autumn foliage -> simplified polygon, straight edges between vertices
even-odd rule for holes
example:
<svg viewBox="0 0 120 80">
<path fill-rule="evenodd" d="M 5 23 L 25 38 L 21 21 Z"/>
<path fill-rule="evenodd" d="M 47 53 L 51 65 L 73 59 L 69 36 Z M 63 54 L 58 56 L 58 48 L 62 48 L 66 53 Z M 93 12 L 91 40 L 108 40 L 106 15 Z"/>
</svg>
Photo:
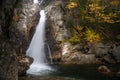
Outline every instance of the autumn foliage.
<svg viewBox="0 0 120 80">
<path fill-rule="evenodd" d="M 65 7 L 66 9 L 66 13 L 64 14 L 65 18 L 65 20 L 67 23 L 67 27 L 71 33 L 71 37 L 67 40 L 70 41 L 72 43 L 76 43 L 83 42 L 87 43 L 88 42 L 92 43 L 93 42 L 103 40 L 113 41 L 115 40 L 119 41 L 120 39 L 119 37 L 120 33 L 120 27 L 119 29 L 120 23 L 120 0 L 68 0 L 68 2 Z"/>
</svg>

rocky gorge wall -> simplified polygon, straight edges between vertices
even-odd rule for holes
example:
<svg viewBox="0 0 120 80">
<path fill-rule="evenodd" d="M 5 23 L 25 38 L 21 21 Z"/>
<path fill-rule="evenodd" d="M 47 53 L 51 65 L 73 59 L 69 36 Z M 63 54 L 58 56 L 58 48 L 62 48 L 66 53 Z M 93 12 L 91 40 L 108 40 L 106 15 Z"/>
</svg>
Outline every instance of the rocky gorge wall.
<svg viewBox="0 0 120 80">
<path fill-rule="evenodd" d="M 25 54 L 33 35 L 40 16 L 39 13 L 40 10 L 43 9 L 45 10 L 47 14 L 46 27 L 46 33 L 45 48 L 47 53 L 48 53 L 48 47 L 49 45 L 50 49 L 54 63 L 61 63 L 59 62 L 66 63 L 87 64 L 106 63 L 119 63 L 120 61 L 120 47 L 119 45 L 117 46 L 111 43 L 107 43 L 99 42 L 93 44 L 89 44 L 85 46 L 79 43 L 79 44 L 74 45 L 69 42 L 70 41 L 64 41 L 67 39 L 71 36 L 70 32 L 66 27 L 67 23 L 64 17 L 66 12 L 65 9 L 65 5 L 67 2 L 63 0 L 45 0 L 40 6 L 37 4 L 33 4 L 33 0 L 20 0 L 4 1 L 2 0 L 0 4 L 0 10 L 1 8 L 0 17 L 1 15 L 0 22 L 0 80 L 17 80 L 18 78 L 18 72 L 20 76 L 21 75 L 26 72 L 26 71 L 29 67 L 30 63 L 32 60 L 29 62 L 29 58 L 26 58 Z M 47 54 L 48 59 L 50 58 Z"/>
<path fill-rule="evenodd" d="M 31 39 L 32 34 L 33 35 L 35 27 L 36 26 L 39 19 L 39 12 L 40 8 L 38 4 L 33 4 L 33 1 L 31 0 L 20 0 L 4 1 L 2 0 L 0 4 L 1 4 L 0 7 L 1 12 L 0 13 L 1 18 L 0 19 L 0 80 L 18 80 L 18 72 L 20 76 L 21 75 L 24 73 L 26 73 L 26 71 L 29 67 L 29 59 L 25 58 L 25 53 Z M 30 62 L 32 62 L 31 60 Z"/>
<path fill-rule="evenodd" d="M 69 63 L 86 64 L 92 64 L 109 63 L 118 63 L 120 62 L 120 58 L 117 58 L 120 56 L 119 46 L 118 46 L 113 43 L 109 42 L 105 43 L 104 41 L 93 42 L 95 43 L 83 45 L 83 43 L 79 43 L 74 45 L 68 41 L 67 40 L 68 38 L 72 36 L 70 31 L 68 30 L 67 25 L 70 24 L 66 21 L 65 16 L 68 17 L 70 17 L 65 14 L 67 14 L 66 7 L 65 5 L 69 3 L 67 1 L 59 0 L 55 1 L 53 1 L 46 6 L 45 9 L 47 12 L 48 20 L 47 18 L 46 31 L 46 40 L 47 44 L 49 44 L 51 51 L 54 62 L 58 61 L 56 62 L 60 63 L 58 62 Z"/>
<path fill-rule="evenodd" d="M 18 80 L 18 75 L 21 76 L 25 74 L 26 74 L 26 70 L 28 69 L 30 64 L 32 61 L 33 60 L 27 57 L 27 59 L 25 55 L 25 54 L 31 40 L 35 30 L 35 28 L 38 22 L 40 15 L 39 16 L 39 11 L 49 4 L 49 2 L 52 0 L 47 0 L 42 3 L 40 7 L 38 4 L 33 4 L 33 0 L 22 0 L 4 1 L 2 0 L 0 4 L 1 4 L 0 7 L 1 10 L 0 15 L 1 16 L 0 21 L 0 80 Z"/>
<path fill-rule="evenodd" d="M 12 18 L 15 5 L 17 2 L 16 0 L 12 0 L 12 2 L 6 1 L 8 0 L 4 1 L 2 0 L 0 4 L 1 4 L 0 7 L 0 17 L 1 15 L 0 22 L 0 80 L 17 80 L 18 78 L 17 73 L 18 75 L 17 62 L 17 58 L 15 49 L 13 49 L 13 43 L 12 45 L 10 41 L 9 26 L 10 28 Z"/>
</svg>

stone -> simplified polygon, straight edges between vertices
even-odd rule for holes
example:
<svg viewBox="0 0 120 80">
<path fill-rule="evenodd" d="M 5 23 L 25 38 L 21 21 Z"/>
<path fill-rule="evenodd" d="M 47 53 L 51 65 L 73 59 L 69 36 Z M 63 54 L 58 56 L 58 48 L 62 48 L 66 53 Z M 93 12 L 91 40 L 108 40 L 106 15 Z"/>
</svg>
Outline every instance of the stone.
<svg viewBox="0 0 120 80">
<path fill-rule="evenodd" d="M 97 63 L 97 59 L 96 59 L 94 54 L 80 54 L 79 57 L 79 62 L 77 63 L 82 64 L 93 64 Z"/>
<path fill-rule="evenodd" d="M 119 61 L 120 63 L 120 46 L 117 46 L 113 48 L 113 52 L 112 52 L 115 57 L 118 63 Z"/>
<path fill-rule="evenodd" d="M 31 65 L 33 61 L 33 59 L 29 57 L 24 57 L 26 56 L 22 57 L 19 56 L 18 59 L 19 60 L 18 63 L 18 75 L 21 76 L 26 76 L 26 72 L 29 68 L 30 64 Z"/>
<path fill-rule="evenodd" d="M 57 23 L 58 26 L 63 26 L 63 21 L 62 20 L 58 20 Z"/>
<path fill-rule="evenodd" d="M 64 43 L 62 49 L 62 56 L 69 54 L 71 50 L 72 45 L 69 43 Z"/>
<path fill-rule="evenodd" d="M 118 80 L 120 77 L 120 73 L 118 69 L 117 71 L 115 70 L 116 66 L 114 66 L 111 68 L 107 66 L 103 65 L 102 65 L 98 67 L 98 71 L 102 74 L 106 76 L 108 76 L 112 78 L 116 78 Z"/>
<path fill-rule="evenodd" d="M 1 10 L 0 15 L 2 15 L 0 19 L 0 80 L 18 80 L 18 72 L 20 76 L 21 75 L 24 75 L 22 74 L 27 72 L 26 71 L 29 67 L 30 63 L 31 65 L 32 60 L 27 59 L 29 58 L 24 58 L 18 61 L 17 57 L 19 56 L 17 55 L 25 55 L 26 50 L 30 39 L 31 39 L 31 35 L 32 35 L 30 31 L 31 31 L 31 28 L 34 29 L 38 22 L 40 16 L 39 15 L 39 5 L 33 5 L 33 0 L 14 0 L 10 1 L 6 0 L 2 0 L 2 3 L 0 3 L 1 4 L 0 7 Z"/>
<path fill-rule="evenodd" d="M 107 66 L 103 65 L 98 67 L 98 71 L 104 74 L 109 74 L 111 71 Z"/>
</svg>

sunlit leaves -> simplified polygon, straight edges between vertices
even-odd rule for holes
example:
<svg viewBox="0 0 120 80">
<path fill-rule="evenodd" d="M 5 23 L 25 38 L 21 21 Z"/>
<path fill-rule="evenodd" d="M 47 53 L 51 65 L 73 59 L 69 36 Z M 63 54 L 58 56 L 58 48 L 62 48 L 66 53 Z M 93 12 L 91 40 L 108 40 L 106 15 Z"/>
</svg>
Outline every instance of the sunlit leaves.
<svg viewBox="0 0 120 80">
<path fill-rule="evenodd" d="M 101 11 L 105 9 L 105 6 L 99 6 L 99 4 L 94 4 L 92 3 L 88 5 L 88 7 L 90 11 L 90 12 Z"/>
<path fill-rule="evenodd" d="M 100 39 L 100 34 L 93 30 L 89 28 L 88 27 L 86 31 L 85 38 L 86 40 L 91 43 L 95 41 L 99 41 Z"/>
<path fill-rule="evenodd" d="M 82 37 L 83 35 L 84 37 L 84 32 L 82 31 L 83 29 L 83 27 L 79 25 L 75 26 L 73 27 L 75 28 L 71 27 L 69 28 L 72 30 L 71 33 L 72 36 L 67 40 L 73 44 L 79 43 L 81 41 Z"/>
<path fill-rule="evenodd" d="M 83 30 L 83 27 L 79 25 L 75 27 L 77 28 L 76 29 L 79 31 Z"/>
<path fill-rule="evenodd" d="M 119 8 L 118 4 L 119 6 L 120 2 L 120 1 L 117 0 L 111 1 L 95 0 L 89 0 L 88 2 L 88 6 L 86 6 L 86 10 L 87 8 L 86 13 L 90 13 L 86 16 L 87 19 L 93 22 L 102 23 L 115 23 L 120 21 L 118 19 L 120 12 L 118 12 Z"/>
<path fill-rule="evenodd" d="M 68 38 L 68 41 L 73 44 L 78 44 L 76 43 L 80 42 L 80 38 L 76 35 L 72 36 L 69 40 Z"/>
<path fill-rule="evenodd" d="M 101 36 L 103 40 L 104 39 L 106 39 L 103 37 L 109 38 L 107 37 L 105 36 L 110 33 L 110 32 L 112 33 L 108 36 L 111 37 L 113 36 L 112 29 L 109 29 L 113 27 L 113 29 L 114 29 L 116 26 L 116 30 L 115 29 L 116 32 L 114 36 L 115 37 L 118 39 L 120 37 L 115 35 L 119 34 L 117 31 L 116 31 L 117 29 L 118 29 L 120 21 L 120 0 L 67 0 L 70 2 L 67 2 L 65 6 L 66 12 L 65 16 L 68 16 L 66 17 L 65 17 L 67 24 L 68 22 L 67 27 L 69 27 L 69 29 L 72 35 L 71 36 L 69 39 L 70 42 L 75 43 L 83 41 L 84 42 L 90 42 L 90 43 L 92 42 L 101 40 Z"/>
<path fill-rule="evenodd" d="M 120 1 L 118 0 L 114 0 L 109 3 L 113 6 L 117 6 L 115 7 L 120 6 Z"/>
<path fill-rule="evenodd" d="M 71 0 L 67 6 L 66 7 L 66 8 L 71 9 L 75 8 L 76 6 L 77 8 L 77 3 L 75 1 Z"/>
</svg>

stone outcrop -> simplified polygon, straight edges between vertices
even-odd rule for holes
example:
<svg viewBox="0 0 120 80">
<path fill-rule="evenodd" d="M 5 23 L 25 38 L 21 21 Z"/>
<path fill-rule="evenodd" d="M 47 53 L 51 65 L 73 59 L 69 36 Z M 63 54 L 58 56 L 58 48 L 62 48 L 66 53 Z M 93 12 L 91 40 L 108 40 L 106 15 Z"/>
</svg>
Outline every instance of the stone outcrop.
<svg viewBox="0 0 120 80">
<path fill-rule="evenodd" d="M 67 30 L 64 24 L 63 17 L 62 11 L 63 13 L 63 11 L 61 7 L 62 7 L 63 1 L 61 0 L 55 0 L 51 1 L 45 8 L 46 13 L 47 11 L 47 19 L 46 23 L 47 21 L 46 28 L 46 41 L 49 46 L 50 46 L 51 52 L 53 56 L 54 61 L 57 62 L 55 61 L 59 61 L 61 60 L 62 50 L 62 42 L 64 39 L 69 37 L 68 31 Z"/>
<path fill-rule="evenodd" d="M 0 15 L 1 16 L 0 21 L 0 80 L 18 80 L 18 72 L 19 74 L 19 75 L 23 75 L 25 73 L 29 66 L 32 61 L 30 60 L 29 64 L 26 60 L 24 61 L 21 60 L 24 58 L 26 50 L 33 34 L 34 32 L 35 27 L 37 24 L 40 16 L 39 15 L 40 8 L 38 4 L 33 4 L 33 0 L 14 0 L 10 1 L 6 0 L 2 0 L 0 3 L 1 4 L 0 7 L 1 10 Z M 24 57 L 20 60 L 18 58 L 18 56 Z"/>
<path fill-rule="evenodd" d="M 26 76 L 26 71 L 30 68 L 28 67 L 32 64 L 33 60 L 33 59 L 29 57 L 24 57 L 26 56 L 22 57 L 24 56 L 20 57 L 22 56 L 18 56 L 18 75 L 21 76 Z"/>
<path fill-rule="evenodd" d="M 103 65 L 102 65 L 98 67 L 98 71 L 102 74 L 106 76 L 108 76 L 112 78 L 112 77 L 116 77 L 118 80 L 120 77 L 120 73 L 119 69 L 115 70 L 114 71 L 115 67 L 115 66 L 111 68 L 107 66 Z"/>
<path fill-rule="evenodd" d="M 6 0 L 5 1 L 3 0 L 2 0 L 0 4 L 0 11 L 1 9 L 0 15 L 1 19 L 0 17 L 0 80 L 17 80 L 18 78 L 18 74 L 17 76 L 18 72 L 17 59 L 15 48 L 14 50 L 13 46 L 12 48 L 13 44 L 12 45 L 10 40 L 10 36 L 9 32 L 10 34 L 9 27 L 10 27 L 12 18 L 15 5 L 15 4 L 19 3 L 15 0 L 10 1 Z"/>
<path fill-rule="evenodd" d="M 17 76 L 18 72 L 18 65 L 17 67 L 18 63 L 17 65 L 18 61 L 17 63 L 16 52 L 15 51 L 11 46 L 13 45 L 8 42 L 10 41 L 3 40 L 5 41 L 0 41 L 0 44 L 3 44 L 1 45 L 0 46 L 0 80 L 17 80 L 18 78 L 18 74 Z"/>
</svg>

